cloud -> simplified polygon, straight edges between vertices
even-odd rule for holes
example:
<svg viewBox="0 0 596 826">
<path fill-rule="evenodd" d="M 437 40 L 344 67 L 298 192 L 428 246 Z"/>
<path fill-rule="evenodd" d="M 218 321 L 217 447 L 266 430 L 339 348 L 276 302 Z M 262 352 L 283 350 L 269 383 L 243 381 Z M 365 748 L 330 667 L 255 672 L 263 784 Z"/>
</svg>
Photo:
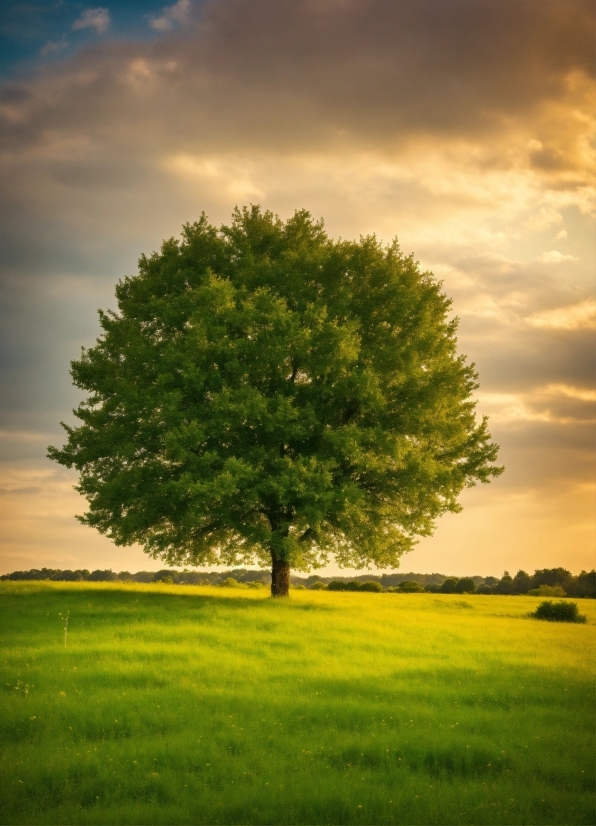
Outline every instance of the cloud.
<svg viewBox="0 0 596 826">
<path fill-rule="evenodd" d="M 552 263 L 562 263 L 568 261 L 578 261 L 578 258 L 568 254 L 564 254 L 556 250 L 550 250 L 552 251 L 545 252 L 538 256 L 537 261 L 541 263 L 551 264 Z"/>
<path fill-rule="evenodd" d="M 38 486 L 30 486 L 28 487 L 17 487 L 8 489 L 4 488 L 0 488 L 0 496 L 16 496 L 37 494 L 41 492 L 42 488 Z"/>
<path fill-rule="evenodd" d="M 191 6 L 190 0 L 179 0 L 174 4 L 163 8 L 160 16 L 149 16 L 149 23 L 152 28 L 158 31 L 165 32 L 171 31 L 177 25 L 184 25 L 189 21 Z"/>
<path fill-rule="evenodd" d="M 40 57 L 46 57 L 58 55 L 67 50 L 69 45 L 64 35 L 59 41 L 50 41 L 44 45 L 40 51 Z"/>
<path fill-rule="evenodd" d="M 84 10 L 72 25 L 72 30 L 75 31 L 90 28 L 94 28 L 97 34 L 102 34 L 106 32 L 110 25 L 111 20 L 108 8 L 97 7 Z"/>
<path fill-rule="evenodd" d="M 99 119 L 131 105 L 130 118 L 142 115 L 136 130 L 142 134 L 152 112 L 118 83 L 128 61 L 143 58 L 152 68 L 153 83 L 144 90 L 156 105 L 153 120 L 167 113 L 172 133 L 180 133 L 181 143 L 200 134 L 202 143 L 220 149 L 264 147 L 278 152 L 350 147 L 391 154 L 409 147 L 425 153 L 438 136 L 455 155 L 467 154 L 470 164 L 486 171 L 520 167 L 573 188 L 590 176 L 592 40 L 593 7 L 583 0 L 526 0 L 521 7 L 511 3 L 479 3 L 475 0 L 398 0 L 320 5 L 304 0 L 228 0 L 207 5 L 198 24 L 183 38 L 167 38 L 152 44 L 119 43 L 77 59 L 82 75 L 65 66 L 65 73 L 79 84 L 71 90 L 79 99 L 100 85 L 106 92 Z M 187 20 L 193 11 L 189 0 L 180 0 L 151 21 L 162 33 Z M 105 27 L 109 20 L 107 9 L 87 9 L 73 26 Z M 536 155 L 552 144 L 563 155 L 556 168 L 537 164 Z M 163 67 L 174 60 L 179 68 L 167 78 Z M 91 101 L 79 110 L 80 120 L 88 118 Z M 435 176 L 435 186 L 442 188 L 442 176 Z M 69 120 L 76 115 L 72 105 Z"/>
<path fill-rule="evenodd" d="M 558 330 L 596 329 L 596 300 L 591 298 L 574 305 L 547 310 L 534 314 L 527 319 L 530 324 L 536 327 Z"/>
<path fill-rule="evenodd" d="M 596 390 L 579 388 L 574 387 L 563 384 L 553 384 L 551 385 L 547 385 L 544 389 L 545 394 L 550 395 L 555 395 L 559 394 L 572 399 L 578 399 L 582 401 L 596 401 Z"/>
<path fill-rule="evenodd" d="M 562 384 L 549 384 L 521 393 L 502 393 L 480 392 L 478 397 L 483 409 L 490 417 L 492 422 L 502 424 L 516 424 L 528 422 L 546 422 L 558 425 L 596 424 L 596 392 L 586 388 L 578 388 Z"/>
</svg>

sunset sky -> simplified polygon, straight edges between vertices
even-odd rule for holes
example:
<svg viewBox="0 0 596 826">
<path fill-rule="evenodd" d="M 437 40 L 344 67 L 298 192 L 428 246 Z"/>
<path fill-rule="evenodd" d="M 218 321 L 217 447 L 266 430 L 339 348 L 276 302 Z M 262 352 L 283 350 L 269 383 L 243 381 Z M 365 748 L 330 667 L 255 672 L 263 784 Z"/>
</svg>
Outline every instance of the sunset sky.
<svg viewBox="0 0 596 826">
<path fill-rule="evenodd" d="M 97 308 L 115 308 L 114 284 L 136 270 L 136 262 L 205 211 L 214 224 L 227 222 L 235 205 L 258 203 L 285 218 L 301 207 L 324 219 L 329 235 L 351 239 L 370 232 L 387 241 L 397 236 L 402 247 L 441 280 L 460 321 L 459 345 L 479 371 L 478 411 L 487 414 L 506 472 L 492 484 L 465 491 L 462 513 L 441 518 L 435 534 L 402 559 L 403 571 L 490 575 L 562 565 L 575 573 L 595 565 L 594 433 L 596 393 L 594 385 L 594 3 L 590 0 L 179 0 L 174 5 L 128 0 L 97 6 L 66 0 L 5 0 L 0 13 L 1 363 L 1 390 L 0 573 L 32 567 L 159 569 L 139 548 L 121 548 L 73 519 L 86 505 L 72 489 L 77 476 L 45 459 L 46 445 L 63 443 L 60 419 L 69 422 L 81 394 L 71 386 L 68 363 L 99 335 Z"/>
</svg>

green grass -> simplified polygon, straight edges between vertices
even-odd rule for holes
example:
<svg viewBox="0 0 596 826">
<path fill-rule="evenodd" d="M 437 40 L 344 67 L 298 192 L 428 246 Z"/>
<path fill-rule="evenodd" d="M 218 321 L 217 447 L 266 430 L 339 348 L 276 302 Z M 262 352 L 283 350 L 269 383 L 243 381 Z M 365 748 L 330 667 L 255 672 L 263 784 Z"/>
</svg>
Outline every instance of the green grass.
<svg viewBox="0 0 596 826">
<path fill-rule="evenodd" d="M 271 600 L 264 593 L 203 587 L 5 582 L 0 585 L 2 668 L 0 819 L 1 823 L 234 824 L 590 824 L 594 823 L 594 601 L 582 600 L 579 608 L 589 617 L 587 625 L 542 622 L 526 617 L 541 598 L 488 596 L 363 594 L 296 591 L 288 601 Z M 67 647 L 58 613 L 71 612 Z"/>
</svg>

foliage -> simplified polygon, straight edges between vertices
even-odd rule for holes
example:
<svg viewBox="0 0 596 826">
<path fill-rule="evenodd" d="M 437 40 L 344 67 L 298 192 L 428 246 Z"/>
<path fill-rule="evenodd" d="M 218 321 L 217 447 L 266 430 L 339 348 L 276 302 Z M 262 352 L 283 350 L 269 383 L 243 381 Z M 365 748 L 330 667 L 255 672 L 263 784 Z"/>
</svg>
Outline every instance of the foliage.
<svg viewBox="0 0 596 826">
<path fill-rule="evenodd" d="M 400 599 L 296 590 L 290 603 L 271 602 L 264 591 L 107 583 L 0 582 L 0 625 L 3 645 L 0 741 L 0 824 L 246 824 L 421 824 L 448 826 L 497 826 L 501 824 L 591 824 L 594 814 L 593 637 L 596 603 L 584 602 L 590 625 L 529 621 L 525 616 L 537 601 L 523 597 L 467 598 L 474 608 L 461 608 L 462 596 L 406 595 Z M 71 618 L 66 649 L 57 613 L 68 610 Z"/>
<path fill-rule="evenodd" d="M 445 580 L 440 587 L 441 593 L 454 593 L 457 585 L 458 580 L 454 577 L 450 577 Z"/>
<path fill-rule="evenodd" d="M 572 579 L 571 573 L 566 569 L 560 567 L 556 568 L 535 570 L 531 580 L 531 588 L 536 588 L 541 585 L 556 586 L 560 586 L 566 591 L 568 585 Z"/>
<path fill-rule="evenodd" d="M 222 572 L 179 571 L 174 569 L 165 569 L 156 573 L 145 571 L 133 573 L 121 570 L 118 574 L 98 570 L 91 573 L 83 568 L 75 571 L 43 568 L 26 571 L 17 571 L 1 576 L 0 580 L 22 581 L 27 580 L 76 581 L 89 580 L 93 581 L 154 582 L 165 576 L 171 577 L 174 583 L 188 585 L 216 585 L 228 576 L 254 587 L 263 587 L 268 574 L 261 571 L 239 568 Z M 477 594 L 486 595 L 496 593 L 504 589 L 508 593 L 519 595 L 526 593 L 530 596 L 570 596 L 593 599 L 596 595 L 596 571 L 583 571 L 577 576 L 561 574 L 565 569 L 539 569 L 531 576 L 520 569 L 513 579 L 506 573 L 503 582 L 495 577 L 463 577 L 463 581 L 475 583 Z M 462 588 L 461 580 L 439 574 L 393 574 L 371 575 L 371 580 L 379 583 L 386 592 L 403 591 L 400 586 L 405 582 L 418 582 L 427 592 L 434 593 L 441 592 L 441 587 L 450 588 Z M 327 588 L 326 578 L 312 576 L 305 578 L 292 576 L 293 585 L 303 584 L 307 588 Z M 558 579 L 566 580 L 566 592 L 558 585 L 541 585 L 536 588 L 522 589 L 538 579 Z M 348 580 L 344 578 L 343 583 L 347 584 Z"/>
<path fill-rule="evenodd" d="M 343 591 L 348 590 L 348 583 L 338 580 L 333 580 L 327 584 L 327 590 L 332 591 Z M 356 590 L 357 586 L 352 589 Z"/>
<path fill-rule="evenodd" d="M 248 587 L 247 584 L 238 582 L 237 580 L 232 577 L 227 577 L 220 582 L 218 586 L 225 588 L 244 588 Z"/>
<path fill-rule="evenodd" d="M 309 587 L 309 590 L 326 590 L 328 589 L 328 585 L 323 582 L 319 581 L 314 581 L 316 582 L 311 583 Z"/>
<path fill-rule="evenodd" d="M 404 581 L 398 585 L 396 591 L 400 591 L 406 593 L 416 593 L 423 592 L 424 588 L 416 581 Z"/>
<path fill-rule="evenodd" d="M 528 592 L 532 586 L 532 577 L 526 572 L 520 569 L 517 572 L 511 583 L 511 592 L 514 594 L 519 594 L 528 593 Z"/>
<path fill-rule="evenodd" d="M 94 582 L 115 582 L 119 580 L 118 575 L 110 570 L 96 570 L 91 573 L 86 579 L 87 581 Z"/>
<path fill-rule="evenodd" d="M 510 575 L 508 571 L 505 571 L 503 576 L 499 582 L 495 585 L 493 589 L 493 593 L 504 595 L 512 593 L 513 587 L 513 579 Z"/>
<path fill-rule="evenodd" d="M 455 588 L 455 593 L 474 593 L 476 590 L 476 585 L 474 581 L 471 577 L 465 577 L 458 579 Z"/>
<path fill-rule="evenodd" d="M 596 569 L 589 572 L 583 571 L 576 577 L 567 583 L 566 587 L 569 595 L 580 597 L 587 597 L 596 598 Z"/>
<path fill-rule="evenodd" d="M 379 582 L 372 580 L 368 580 L 360 583 L 359 590 L 363 592 L 368 592 L 379 593 L 383 591 L 383 587 Z"/>
<path fill-rule="evenodd" d="M 529 596 L 565 596 L 565 591 L 559 586 L 542 585 L 537 588 L 531 589 L 527 592 Z"/>
<path fill-rule="evenodd" d="M 172 584 L 178 581 L 177 573 L 173 575 L 169 570 L 164 570 L 156 573 L 153 578 L 153 582 L 159 582 L 167 584 Z"/>
<path fill-rule="evenodd" d="M 103 336 L 71 366 L 74 384 L 89 394 L 75 412 L 81 425 L 65 427 L 69 438 L 63 448 L 49 447 L 49 457 L 80 472 L 78 489 L 90 503 L 82 520 L 122 546 L 140 542 L 148 553 L 173 565 L 277 561 L 301 570 L 326 563 L 332 552 L 341 566 L 394 566 L 419 536 L 429 536 L 439 515 L 460 510 L 457 500 L 462 489 L 501 473 L 485 420 L 475 421 L 473 394 L 478 385 L 474 367 L 457 354 L 456 326 L 450 303 L 431 274 L 420 271 L 412 256 L 404 256 L 396 242 L 384 248 L 373 236 L 355 242 L 332 241 L 306 211 L 298 212 L 286 222 L 256 207 L 235 211 L 230 226 L 216 230 L 205 217 L 184 227 L 182 241 L 165 240 L 160 252 L 140 259 L 138 276 L 125 278 L 116 288 L 118 312 L 100 312 Z"/>
<path fill-rule="evenodd" d="M 587 623 L 587 616 L 579 614 L 577 604 L 572 602 L 562 601 L 555 603 L 549 600 L 542 602 L 531 615 L 538 619 L 560 622 Z"/>
</svg>

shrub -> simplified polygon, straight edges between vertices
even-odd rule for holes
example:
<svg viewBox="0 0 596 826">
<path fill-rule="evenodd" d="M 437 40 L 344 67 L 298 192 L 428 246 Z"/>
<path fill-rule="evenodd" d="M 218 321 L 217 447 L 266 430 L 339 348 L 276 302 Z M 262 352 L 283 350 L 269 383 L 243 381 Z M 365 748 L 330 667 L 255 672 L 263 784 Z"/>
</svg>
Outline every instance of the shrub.
<svg viewBox="0 0 596 826">
<path fill-rule="evenodd" d="M 548 600 L 542 602 L 530 616 L 540 619 L 551 621 L 581 623 L 585 623 L 587 620 L 586 616 L 579 614 L 577 604 L 572 602 L 560 601 L 557 603 Z"/>
<path fill-rule="evenodd" d="M 227 577 L 219 583 L 219 587 L 236 588 L 247 588 L 248 586 L 244 583 L 239 582 L 232 577 Z"/>
<path fill-rule="evenodd" d="M 340 581 L 333 580 L 327 584 L 327 589 L 330 591 L 343 591 L 347 590 L 347 583 Z M 318 583 L 314 583 L 311 589 L 317 584 Z"/>
<path fill-rule="evenodd" d="M 416 581 L 404 581 L 398 584 L 398 592 L 409 593 L 419 593 L 424 591 L 424 588 Z"/>
<path fill-rule="evenodd" d="M 247 588 L 257 589 L 261 589 L 267 586 L 265 584 L 263 581 L 259 580 L 255 580 L 247 583 L 246 584 Z M 304 587 L 302 586 L 295 586 L 298 587 Z"/>
<path fill-rule="evenodd" d="M 153 581 L 160 584 L 165 584 L 169 585 L 174 584 L 174 581 L 171 575 L 165 575 Z"/>
<path fill-rule="evenodd" d="M 328 587 L 324 582 L 318 581 L 314 581 L 309 587 L 310 590 L 324 590 L 328 589 Z"/>
<path fill-rule="evenodd" d="M 566 596 L 565 592 L 561 586 L 556 586 L 542 585 L 537 588 L 529 590 L 527 595 L 534 596 Z"/>
<path fill-rule="evenodd" d="M 440 587 L 441 593 L 455 593 L 455 589 L 458 581 L 456 578 L 450 577 L 445 580 Z"/>
<path fill-rule="evenodd" d="M 359 580 L 352 580 L 345 584 L 344 590 L 352 591 L 352 592 L 361 590 L 362 584 Z"/>
<path fill-rule="evenodd" d="M 477 593 L 483 595 L 493 594 L 492 586 L 485 584 L 481 584 L 477 589 Z"/>
<path fill-rule="evenodd" d="M 368 592 L 374 592 L 378 593 L 383 591 L 382 585 L 377 581 L 370 580 L 372 581 L 367 581 L 361 582 L 358 590 Z"/>
<path fill-rule="evenodd" d="M 290 589 L 291 588 L 294 590 L 306 590 L 305 586 L 302 584 L 298 584 L 294 585 L 290 585 Z"/>
</svg>

